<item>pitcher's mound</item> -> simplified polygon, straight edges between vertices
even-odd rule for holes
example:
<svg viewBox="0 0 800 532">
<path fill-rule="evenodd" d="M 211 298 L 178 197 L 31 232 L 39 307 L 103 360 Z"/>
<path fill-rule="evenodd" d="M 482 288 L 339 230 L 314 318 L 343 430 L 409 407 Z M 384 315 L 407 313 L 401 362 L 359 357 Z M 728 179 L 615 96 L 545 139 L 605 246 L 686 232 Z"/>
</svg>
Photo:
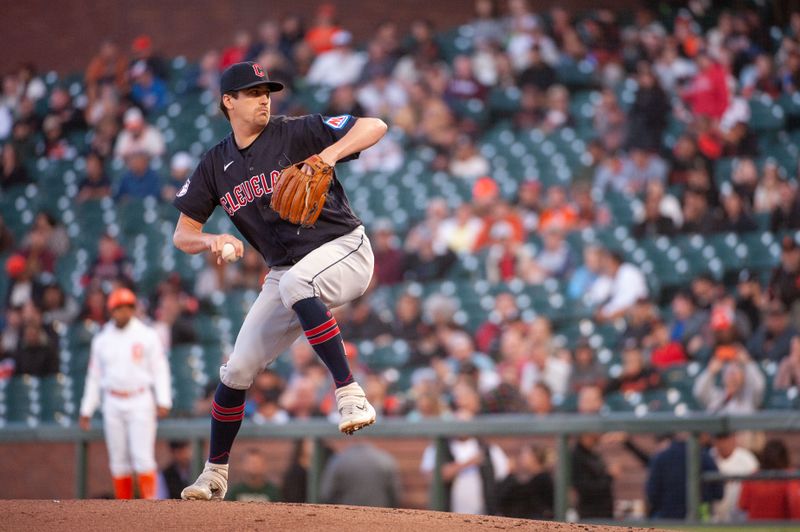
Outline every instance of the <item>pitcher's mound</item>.
<svg viewBox="0 0 800 532">
<path fill-rule="evenodd" d="M 154 501 L 64 500 L 10 500 L 0 502 L 0 530 L 68 531 L 113 530 L 138 531 L 194 530 L 200 532 L 242 530 L 311 531 L 396 532 L 504 530 L 524 531 L 549 530 L 560 532 L 600 532 L 606 530 L 618 531 L 635 529 L 531 521 L 527 520 L 402 509 L 390 509 L 342 506 L 249 502 Z"/>
</svg>

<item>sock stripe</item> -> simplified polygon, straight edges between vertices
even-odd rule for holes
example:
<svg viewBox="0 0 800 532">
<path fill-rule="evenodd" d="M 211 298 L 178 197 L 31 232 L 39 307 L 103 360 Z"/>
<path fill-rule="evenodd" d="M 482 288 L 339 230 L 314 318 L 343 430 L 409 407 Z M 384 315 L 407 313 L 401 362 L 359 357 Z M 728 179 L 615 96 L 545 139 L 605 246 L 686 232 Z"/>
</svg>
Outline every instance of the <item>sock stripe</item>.
<svg viewBox="0 0 800 532">
<path fill-rule="evenodd" d="M 308 341 L 311 342 L 316 339 L 324 335 L 325 335 L 335 328 L 338 329 L 338 324 L 334 323 L 327 329 L 318 334 L 309 336 L 307 336 Z"/>
<path fill-rule="evenodd" d="M 211 411 L 211 416 L 216 420 L 222 422 L 237 422 L 242 421 L 244 417 L 244 413 L 238 414 L 234 414 L 226 415 L 217 413 L 213 408 Z"/>
<path fill-rule="evenodd" d="M 325 331 L 331 326 L 336 324 L 335 318 L 331 317 L 329 320 L 320 325 L 313 328 L 309 330 L 305 331 L 306 336 L 309 337 L 313 336 Z"/>
<path fill-rule="evenodd" d="M 352 373 L 348 373 L 347 377 L 343 380 L 342 381 L 336 380 L 334 377 L 334 381 L 336 385 L 344 385 L 349 384 L 353 382 L 355 382 L 352 376 Z"/>
<path fill-rule="evenodd" d="M 243 413 L 245 407 L 244 403 L 238 406 L 232 407 L 223 407 L 216 403 L 216 401 L 212 401 L 212 408 L 222 414 L 236 414 Z"/>
<path fill-rule="evenodd" d="M 329 332 L 316 338 L 309 340 L 310 345 L 317 345 L 325 342 L 336 336 L 340 333 L 338 326 Z"/>
</svg>

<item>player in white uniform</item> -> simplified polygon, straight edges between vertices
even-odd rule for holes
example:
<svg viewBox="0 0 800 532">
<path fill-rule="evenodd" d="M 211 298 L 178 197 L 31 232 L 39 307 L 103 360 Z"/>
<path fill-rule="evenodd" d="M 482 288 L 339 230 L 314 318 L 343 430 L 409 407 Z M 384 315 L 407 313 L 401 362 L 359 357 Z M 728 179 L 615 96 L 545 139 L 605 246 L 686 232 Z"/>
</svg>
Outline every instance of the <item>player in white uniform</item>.
<svg viewBox="0 0 800 532">
<path fill-rule="evenodd" d="M 116 499 L 130 499 L 133 495 L 133 473 L 136 474 L 140 497 L 146 499 L 155 499 L 157 467 L 154 454 L 157 418 L 166 416 L 172 406 L 170 372 L 163 346 L 155 330 L 135 317 L 136 296 L 129 289 L 122 288 L 112 291 L 108 301 L 108 307 L 112 318 L 92 341 L 87 378 L 80 410 L 80 425 L 83 430 L 89 430 L 93 413 L 102 402 L 104 429 Z"/>
</svg>

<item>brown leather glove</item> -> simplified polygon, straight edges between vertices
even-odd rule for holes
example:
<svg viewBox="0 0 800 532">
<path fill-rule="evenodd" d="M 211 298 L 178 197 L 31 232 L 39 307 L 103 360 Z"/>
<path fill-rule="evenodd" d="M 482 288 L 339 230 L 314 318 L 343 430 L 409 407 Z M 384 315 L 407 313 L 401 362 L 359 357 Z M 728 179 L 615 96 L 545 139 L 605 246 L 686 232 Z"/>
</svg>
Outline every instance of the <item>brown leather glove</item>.
<svg viewBox="0 0 800 532">
<path fill-rule="evenodd" d="M 284 169 L 281 173 L 275 185 L 270 205 L 277 213 L 283 219 L 303 227 L 312 227 L 321 213 L 333 179 L 333 167 L 327 164 L 317 155 L 313 155 L 305 160 Z M 312 170 L 310 174 L 303 170 L 305 164 Z"/>
</svg>

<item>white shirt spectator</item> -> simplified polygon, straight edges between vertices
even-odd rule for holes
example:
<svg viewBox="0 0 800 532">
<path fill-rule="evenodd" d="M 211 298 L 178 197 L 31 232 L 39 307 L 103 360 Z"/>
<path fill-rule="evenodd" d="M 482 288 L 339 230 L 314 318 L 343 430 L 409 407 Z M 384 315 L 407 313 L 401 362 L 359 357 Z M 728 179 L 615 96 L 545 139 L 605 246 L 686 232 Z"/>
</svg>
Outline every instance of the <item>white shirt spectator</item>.
<svg viewBox="0 0 800 532">
<path fill-rule="evenodd" d="M 13 126 L 13 116 L 8 107 L 4 105 L 0 105 L 0 141 L 3 141 L 8 138 L 11 133 Z"/>
<path fill-rule="evenodd" d="M 520 389 L 523 396 L 526 396 L 533 388 L 535 384 L 542 382 L 548 386 L 554 395 L 564 395 L 567 391 L 568 382 L 571 371 L 570 365 L 566 362 L 560 359 L 550 356 L 547 360 L 544 369 L 539 368 L 534 362 L 528 362 L 523 366 L 520 379 Z"/>
<path fill-rule="evenodd" d="M 717 414 L 751 414 L 757 411 L 763 400 L 765 388 L 765 378 L 759 369 L 756 363 L 751 360 L 745 364 L 743 369 L 744 373 L 742 385 L 738 392 L 731 396 L 726 392 L 725 388 L 716 383 L 716 375 L 707 368 L 698 375 L 693 386 L 693 393 L 696 398 L 707 411 Z"/>
<path fill-rule="evenodd" d="M 610 289 L 610 294 L 611 298 L 601 309 L 602 314 L 608 316 L 624 311 L 634 304 L 637 300 L 648 296 L 648 290 L 645 278 L 643 274 L 639 268 L 629 263 L 623 263 L 619 267 L 611 282 Z"/>
<path fill-rule="evenodd" d="M 392 115 L 394 111 L 403 107 L 407 104 L 408 98 L 406 92 L 400 84 L 393 80 L 386 80 L 384 81 L 374 81 L 365 85 L 357 93 L 357 99 L 364 109 L 367 116 L 382 117 L 388 117 Z M 369 150 L 361 154 L 365 155 Z"/>
<path fill-rule="evenodd" d="M 333 35 L 332 42 L 336 47 L 331 50 L 321 54 L 314 60 L 306 77 L 307 82 L 314 85 L 320 85 L 333 88 L 344 85 L 355 84 L 359 79 L 364 66 L 368 60 L 367 54 L 363 52 L 356 52 L 349 47 L 351 37 L 348 31 L 339 31 Z"/>
<path fill-rule="evenodd" d="M 460 471 L 454 479 L 451 488 L 451 507 L 449 511 L 466 514 L 484 514 L 486 511 L 483 490 L 483 484 L 480 472 L 479 466 L 474 465 Z M 456 463 L 465 463 L 478 457 L 484 452 L 476 438 L 469 438 L 465 440 L 455 439 L 449 441 L 450 450 Z M 489 453 L 493 467 L 495 480 L 499 482 L 509 474 L 509 461 L 504 452 L 496 445 L 489 445 Z M 435 446 L 429 445 L 424 452 L 420 468 L 421 472 L 429 474 L 433 472 L 435 466 L 436 450 Z"/>
<path fill-rule="evenodd" d="M 749 450 L 738 446 L 726 459 L 720 456 L 716 449 L 712 448 L 710 452 L 718 468 L 720 473 L 730 475 L 748 475 L 759 470 L 759 462 L 753 453 Z M 741 481 L 730 481 L 725 484 L 723 498 L 714 505 L 714 522 L 727 522 L 738 521 L 737 516 L 742 514 L 738 507 L 738 502 L 741 490 Z"/>
<path fill-rule="evenodd" d="M 137 135 L 128 130 L 123 130 L 119 135 L 114 150 L 115 157 L 123 159 L 129 155 L 135 153 L 146 153 L 151 157 L 161 157 L 165 152 L 165 142 L 163 136 L 157 128 L 149 125 L 145 125 L 143 131 Z"/>
</svg>

